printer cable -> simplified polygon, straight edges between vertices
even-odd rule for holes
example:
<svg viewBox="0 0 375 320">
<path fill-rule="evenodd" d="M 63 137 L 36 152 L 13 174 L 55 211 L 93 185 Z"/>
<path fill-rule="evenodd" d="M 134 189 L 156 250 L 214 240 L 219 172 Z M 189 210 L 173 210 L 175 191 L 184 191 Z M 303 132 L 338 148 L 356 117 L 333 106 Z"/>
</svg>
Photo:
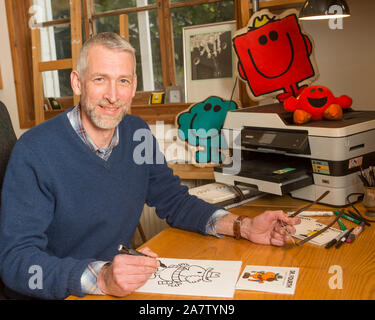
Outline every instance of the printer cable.
<svg viewBox="0 0 375 320">
<path fill-rule="evenodd" d="M 365 195 L 362 193 L 350 193 L 346 198 L 347 201 L 350 206 L 354 209 L 355 213 L 359 219 L 364 222 L 369 226 L 369 223 L 374 223 L 375 221 L 375 220 L 371 220 L 364 217 L 362 215 L 359 211 L 354 205 L 354 202 L 352 202 L 348 199 L 352 196 L 357 195 Z M 354 213 L 353 211 L 352 214 Z"/>
</svg>

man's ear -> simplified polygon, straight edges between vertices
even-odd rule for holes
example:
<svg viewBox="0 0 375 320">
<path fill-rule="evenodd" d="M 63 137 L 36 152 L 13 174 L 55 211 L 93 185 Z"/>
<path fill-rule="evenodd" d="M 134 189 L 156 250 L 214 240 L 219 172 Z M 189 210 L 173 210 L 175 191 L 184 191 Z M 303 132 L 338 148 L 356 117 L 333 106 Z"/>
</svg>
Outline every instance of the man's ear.
<svg viewBox="0 0 375 320">
<path fill-rule="evenodd" d="M 73 70 L 70 75 L 71 85 L 74 95 L 80 96 L 82 91 L 81 89 L 82 82 L 81 84 L 80 74 L 75 70 Z"/>
</svg>

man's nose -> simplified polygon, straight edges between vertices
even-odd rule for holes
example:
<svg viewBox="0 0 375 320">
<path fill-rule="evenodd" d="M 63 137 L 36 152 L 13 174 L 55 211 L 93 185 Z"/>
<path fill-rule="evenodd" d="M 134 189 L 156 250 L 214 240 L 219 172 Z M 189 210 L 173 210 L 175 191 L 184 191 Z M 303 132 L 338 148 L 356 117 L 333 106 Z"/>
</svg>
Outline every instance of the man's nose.
<svg viewBox="0 0 375 320">
<path fill-rule="evenodd" d="M 109 103 L 114 103 L 118 101 L 118 94 L 117 87 L 115 82 L 110 82 L 107 87 L 106 90 L 104 97 Z"/>
</svg>

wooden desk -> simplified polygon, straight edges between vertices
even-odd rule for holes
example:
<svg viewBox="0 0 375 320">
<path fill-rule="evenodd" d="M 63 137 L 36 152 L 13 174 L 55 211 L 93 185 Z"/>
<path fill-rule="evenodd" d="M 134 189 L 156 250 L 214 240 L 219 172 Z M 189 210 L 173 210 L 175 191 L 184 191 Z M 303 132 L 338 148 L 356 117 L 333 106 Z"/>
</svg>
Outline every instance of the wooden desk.
<svg viewBox="0 0 375 320">
<path fill-rule="evenodd" d="M 300 267 L 299 277 L 294 295 L 278 294 L 236 290 L 233 299 L 244 300 L 298 299 L 302 300 L 359 299 L 375 299 L 375 226 L 366 228 L 354 243 L 344 245 L 338 249 L 332 248 L 328 249 L 307 243 L 298 248 L 291 243 L 283 247 L 278 247 L 254 244 L 245 240 L 236 240 L 230 237 L 219 239 L 173 228 L 166 229 L 144 244 L 156 252 L 162 257 L 174 258 L 226 260 L 243 260 L 242 269 L 247 265 L 260 265 L 294 267 Z M 288 197 L 280 197 L 268 195 L 242 207 L 231 209 L 234 213 L 252 216 L 256 215 L 267 209 L 282 209 L 287 212 L 303 206 L 306 202 Z M 138 293 L 136 292 L 122 299 L 131 300 L 143 300 L 216 299 L 204 297 Z M 329 273 L 332 266 L 338 266 L 342 268 L 343 289 L 331 289 L 329 283 L 330 278 L 338 275 L 337 271 Z M 314 205 L 312 210 L 335 210 L 333 208 L 322 205 Z M 82 299 L 117 299 L 109 296 L 87 296 Z M 345 226 L 350 227 L 356 225 L 344 219 Z M 323 217 L 319 219 L 323 222 L 329 221 L 333 217 Z M 363 213 L 364 209 L 360 203 L 355 206 Z M 67 299 L 79 299 L 72 296 Z"/>
</svg>

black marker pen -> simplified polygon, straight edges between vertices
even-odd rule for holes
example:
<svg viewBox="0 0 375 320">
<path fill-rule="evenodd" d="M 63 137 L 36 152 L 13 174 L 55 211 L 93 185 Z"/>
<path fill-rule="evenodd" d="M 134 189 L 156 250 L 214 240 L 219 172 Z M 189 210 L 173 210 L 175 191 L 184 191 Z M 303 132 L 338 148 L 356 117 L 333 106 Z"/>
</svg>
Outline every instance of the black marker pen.
<svg viewBox="0 0 375 320">
<path fill-rule="evenodd" d="M 355 228 L 352 228 L 348 230 L 343 231 L 346 233 L 339 239 L 341 240 L 338 240 L 338 242 L 335 247 L 336 249 L 340 248 L 343 243 L 347 241 L 346 240 L 350 234 L 353 230 Z"/>
<path fill-rule="evenodd" d="M 140 256 L 151 257 L 138 251 L 127 247 L 127 246 L 120 244 L 118 248 L 118 251 L 124 254 L 127 254 L 135 256 Z M 168 267 L 164 264 L 159 260 L 158 260 L 160 264 L 161 267 L 166 268 Z"/>
</svg>

